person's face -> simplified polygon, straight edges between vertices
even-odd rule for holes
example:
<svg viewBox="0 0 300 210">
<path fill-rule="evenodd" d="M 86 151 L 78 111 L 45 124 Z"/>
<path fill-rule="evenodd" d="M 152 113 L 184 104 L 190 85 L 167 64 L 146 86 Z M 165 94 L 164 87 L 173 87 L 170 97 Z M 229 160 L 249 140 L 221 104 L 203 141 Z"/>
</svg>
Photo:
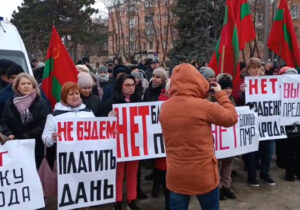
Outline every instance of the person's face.
<svg viewBox="0 0 300 210">
<path fill-rule="evenodd" d="M 269 71 L 273 66 L 273 64 L 271 63 L 266 63 L 264 69 L 265 67 L 265 70 Z"/>
<path fill-rule="evenodd" d="M 135 80 L 136 86 L 140 81 L 140 79 L 139 78 L 135 78 Z"/>
<path fill-rule="evenodd" d="M 261 74 L 261 67 L 252 67 L 248 69 L 248 72 L 249 76 L 260 76 Z"/>
<path fill-rule="evenodd" d="M 231 94 L 232 96 L 232 88 L 228 87 L 224 89 L 224 90 L 230 98 Z"/>
<path fill-rule="evenodd" d="M 157 87 L 163 84 L 163 81 L 161 77 L 157 75 L 153 74 L 152 77 L 152 85 L 155 87 Z"/>
<path fill-rule="evenodd" d="M 125 95 L 133 95 L 135 91 L 135 87 L 136 85 L 134 80 L 132 79 L 127 79 L 123 82 L 122 87 L 122 94 Z"/>
<path fill-rule="evenodd" d="M 215 82 L 216 81 L 216 77 L 214 76 L 212 76 L 208 78 L 207 79 L 209 83 L 211 82 Z"/>
<path fill-rule="evenodd" d="M 71 106 L 72 107 L 77 107 L 79 106 L 81 101 L 80 94 L 79 90 L 70 90 L 67 95 L 66 100 L 67 105 Z"/>
<path fill-rule="evenodd" d="M 92 86 L 88 86 L 86 87 L 82 87 L 81 90 L 82 95 L 85 95 L 83 96 L 88 97 L 92 92 Z"/>
<path fill-rule="evenodd" d="M 110 73 L 106 72 L 100 72 L 99 75 L 104 76 Z"/>
<path fill-rule="evenodd" d="M 152 63 L 151 66 L 152 69 L 155 69 L 159 67 L 159 63 Z"/>
<path fill-rule="evenodd" d="M 18 92 L 23 96 L 31 94 L 33 91 L 33 83 L 28 79 L 24 77 L 22 77 L 19 82 L 17 88 Z"/>
</svg>

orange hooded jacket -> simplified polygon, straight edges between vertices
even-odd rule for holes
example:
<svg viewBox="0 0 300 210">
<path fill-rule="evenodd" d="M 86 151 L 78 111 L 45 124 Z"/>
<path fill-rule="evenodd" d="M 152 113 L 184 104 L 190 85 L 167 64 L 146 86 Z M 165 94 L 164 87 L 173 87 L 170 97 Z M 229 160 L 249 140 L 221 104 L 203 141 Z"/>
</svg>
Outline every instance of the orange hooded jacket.
<svg viewBox="0 0 300 210">
<path fill-rule="evenodd" d="M 224 90 L 215 94 L 218 103 L 211 102 L 205 99 L 209 90 L 209 84 L 203 76 L 191 64 L 180 64 L 174 68 L 171 79 L 170 95 L 170 99 L 163 103 L 161 108 L 160 119 L 161 124 L 166 147 L 167 161 L 167 188 L 176 193 L 188 195 L 199 195 L 208 193 L 216 188 L 219 184 L 218 166 L 214 151 L 214 142 L 211 130 L 211 124 L 215 124 L 227 127 L 233 126 L 237 121 L 238 117 L 234 107 Z"/>
</svg>

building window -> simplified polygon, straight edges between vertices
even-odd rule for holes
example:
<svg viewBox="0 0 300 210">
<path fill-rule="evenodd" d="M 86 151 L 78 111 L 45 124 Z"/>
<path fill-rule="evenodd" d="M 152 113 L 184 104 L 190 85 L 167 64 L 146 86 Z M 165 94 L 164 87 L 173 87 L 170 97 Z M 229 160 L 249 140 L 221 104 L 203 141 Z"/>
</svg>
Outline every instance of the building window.
<svg viewBox="0 0 300 210">
<path fill-rule="evenodd" d="M 153 41 L 149 41 L 149 45 L 148 50 L 153 50 Z"/>
<path fill-rule="evenodd" d="M 292 19 L 295 19 L 299 17 L 299 15 L 298 6 L 294 5 L 292 7 L 291 5 L 290 11 Z"/>
<path fill-rule="evenodd" d="M 152 8 L 153 6 L 153 0 L 145 0 L 144 7 L 147 8 Z"/>
</svg>

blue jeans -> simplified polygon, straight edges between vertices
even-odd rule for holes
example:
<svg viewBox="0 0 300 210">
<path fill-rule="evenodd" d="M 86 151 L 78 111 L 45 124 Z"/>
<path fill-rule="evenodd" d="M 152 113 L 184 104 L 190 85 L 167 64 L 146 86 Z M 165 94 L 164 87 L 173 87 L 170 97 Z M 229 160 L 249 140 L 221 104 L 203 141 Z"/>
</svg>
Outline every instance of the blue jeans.
<svg viewBox="0 0 300 210">
<path fill-rule="evenodd" d="M 197 197 L 200 203 L 202 210 L 219 210 L 219 187 L 217 187 L 217 188 L 207 194 L 199 195 Z M 173 210 L 188 210 L 190 196 L 188 195 L 178 194 L 171 191 L 170 192 L 170 209 Z"/>
</svg>

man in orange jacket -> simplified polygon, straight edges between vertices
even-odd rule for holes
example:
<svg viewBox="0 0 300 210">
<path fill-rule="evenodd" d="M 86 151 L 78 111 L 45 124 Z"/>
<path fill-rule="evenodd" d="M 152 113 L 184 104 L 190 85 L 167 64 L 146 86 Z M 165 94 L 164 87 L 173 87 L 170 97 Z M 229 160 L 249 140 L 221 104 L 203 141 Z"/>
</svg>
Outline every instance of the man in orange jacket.
<svg viewBox="0 0 300 210">
<path fill-rule="evenodd" d="M 170 99 L 163 103 L 160 115 L 160 120 L 166 147 L 167 161 L 167 187 L 170 191 L 170 206 L 171 210 L 179 210 L 188 209 L 189 201 L 189 196 L 196 195 L 200 202 L 202 209 L 212 210 L 219 209 L 219 183 L 218 166 L 214 151 L 214 142 L 211 130 L 211 124 L 215 124 L 226 127 L 232 126 L 236 123 L 238 118 L 234 106 L 229 99 L 225 91 L 222 91 L 220 85 L 212 81 L 211 86 L 201 74 L 191 64 L 179 64 L 173 71 L 171 79 L 172 83 L 169 91 Z M 205 99 L 210 89 L 215 92 L 215 96 L 218 103 L 211 102 Z"/>
</svg>

